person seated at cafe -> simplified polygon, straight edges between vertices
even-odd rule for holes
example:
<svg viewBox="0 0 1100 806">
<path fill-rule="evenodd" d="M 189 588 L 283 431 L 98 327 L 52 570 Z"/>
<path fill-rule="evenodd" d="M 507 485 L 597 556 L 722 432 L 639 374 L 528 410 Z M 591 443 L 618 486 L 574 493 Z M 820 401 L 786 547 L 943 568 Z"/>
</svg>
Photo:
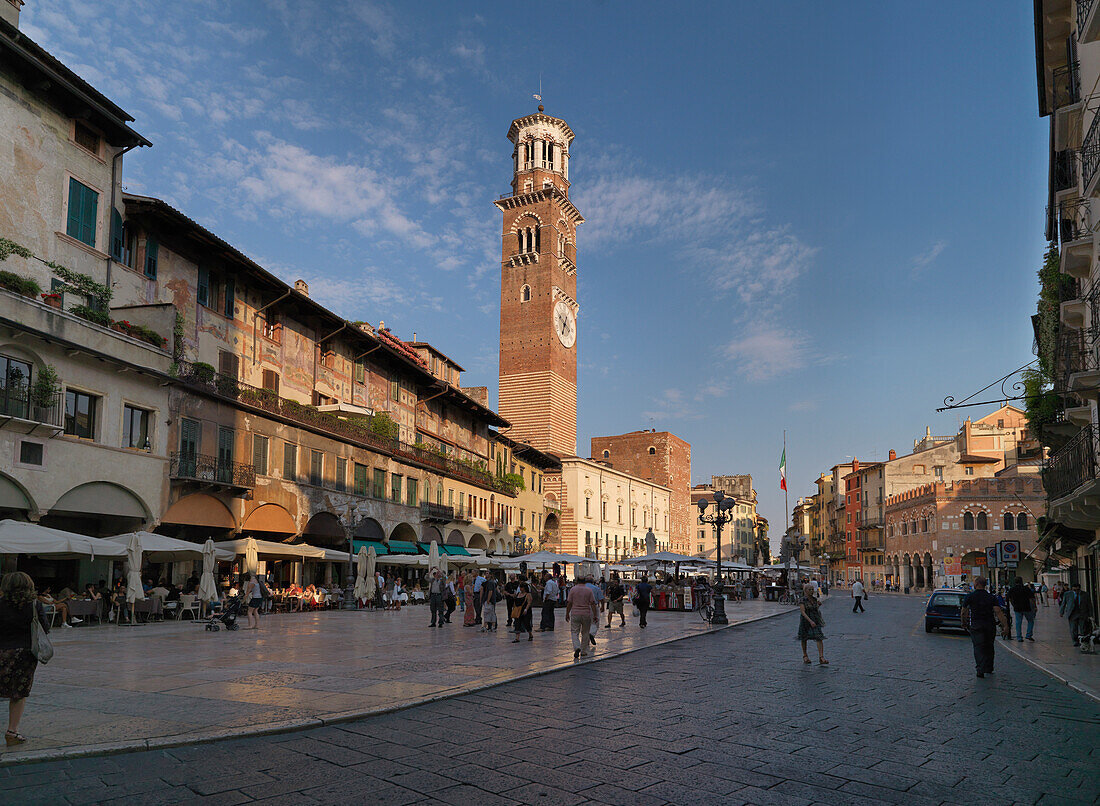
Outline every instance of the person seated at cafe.
<svg viewBox="0 0 1100 806">
<path fill-rule="evenodd" d="M 96 585 L 92 583 L 87 583 L 82 597 L 84 600 L 93 601 L 97 601 L 102 599 L 102 596 L 97 589 Z"/>
<path fill-rule="evenodd" d="M 196 594 L 201 582 L 200 578 L 198 574 L 193 573 L 188 579 L 184 587 L 184 593 L 189 594 Z"/>
<path fill-rule="evenodd" d="M 73 624 L 77 624 L 82 623 L 82 619 L 76 618 L 71 616 L 65 599 L 55 599 L 52 595 L 52 591 L 51 587 L 44 587 L 36 598 L 44 605 L 52 605 L 61 618 L 61 622 L 63 627 L 71 628 Z"/>
<path fill-rule="evenodd" d="M 152 587 L 145 591 L 148 597 L 154 596 L 158 597 L 163 601 L 167 600 L 169 593 L 168 588 L 164 586 L 164 582 L 160 582 L 154 587 Z"/>
<path fill-rule="evenodd" d="M 182 593 L 182 590 L 181 586 L 174 584 L 170 584 L 166 601 L 170 602 L 179 601 Z"/>
<path fill-rule="evenodd" d="M 147 597 L 154 584 L 152 578 L 147 578 L 142 583 L 143 592 Z"/>
</svg>

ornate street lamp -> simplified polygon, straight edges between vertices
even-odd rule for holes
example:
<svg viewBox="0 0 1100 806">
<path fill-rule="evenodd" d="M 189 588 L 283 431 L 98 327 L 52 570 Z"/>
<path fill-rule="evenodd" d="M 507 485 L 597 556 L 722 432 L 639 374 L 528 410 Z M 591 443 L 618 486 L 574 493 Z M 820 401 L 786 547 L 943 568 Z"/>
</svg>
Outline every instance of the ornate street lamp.
<svg viewBox="0 0 1100 806">
<path fill-rule="evenodd" d="M 354 576 L 353 565 L 354 557 L 352 552 L 355 523 L 353 517 L 359 515 L 359 510 L 348 504 L 345 509 L 345 517 L 343 521 L 347 539 L 348 559 L 341 610 L 357 610 L 357 604 L 354 593 Z"/>
<path fill-rule="evenodd" d="M 702 497 L 697 503 L 699 510 L 699 522 L 705 524 L 711 524 L 715 526 L 717 535 L 717 574 L 711 624 L 729 624 L 724 608 L 724 603 L 721 558 L 721 541 L 722 527 L 734 519 L 735 515 L 732 511 L 736 504 L 736 498 L 728 497 L 720 490 L 716 490 L 713 495 L 715 506 L 715 511 L 713 515 L 706 514 L 710 502 Z"/>
</svg>

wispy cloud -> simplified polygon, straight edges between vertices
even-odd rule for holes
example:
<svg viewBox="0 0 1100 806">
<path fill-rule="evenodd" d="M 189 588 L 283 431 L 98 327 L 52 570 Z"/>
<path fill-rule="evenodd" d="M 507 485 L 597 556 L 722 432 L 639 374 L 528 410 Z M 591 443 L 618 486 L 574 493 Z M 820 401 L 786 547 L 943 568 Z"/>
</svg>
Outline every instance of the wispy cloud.
<svg viewBox="0 0 1100 806">
<path fill-rule="evenodd" d="M 797 401 L 788 405 L 788 411 L 793 412 L 809 412 L 817 410 L 818 404 L 816 400 L 809 399 L 807 400 Z"/>
<path fill-rule="evenodd" d="M 733 361 L 739 370 L 750 382 L 764 382 L 786 373 L 804 368 L 808 363 L 811 356 L 808 337 L 799 331 L 787 330 L 771 325 L 751 325 L 739 336 L 727 344 L 724 350 L 726 357 Z"/>
<path fill-rule="evenodd" d="M 932 244 L 929 248 L 917 255 L 912 260 L 912 266 L 914 273 L 918 273 L 933 263 L 948 245 L 946 241 L 940 240 Z"/>
<path fill-rule="evenodd" d="M 660 243 L 672 245 L 681 261 L 710 289 L 738 295 L 743 302 L 767 302 L 786 291 L 809 267 L 816 249 L 803 242 L 787 224 L 770 222 L 758 199 L 727 177 L 719 179 L 698 176 L 654 177 L 623 170 L 621 159 L 597 161 L 597 177 L 578 192 L 578 205 L 586 211 L 585 240 L 596 248 L 627 243 Z"/>
</svg>

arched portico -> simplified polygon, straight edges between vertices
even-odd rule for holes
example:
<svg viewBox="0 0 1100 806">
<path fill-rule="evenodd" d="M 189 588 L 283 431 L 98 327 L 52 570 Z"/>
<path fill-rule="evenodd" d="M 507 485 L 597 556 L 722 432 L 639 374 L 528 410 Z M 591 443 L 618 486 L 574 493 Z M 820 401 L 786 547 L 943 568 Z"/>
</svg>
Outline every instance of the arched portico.
<svg viewBox="0 0 1100 806">
<path fill-rule="evenodd" d="M 468 548 L 488 550 L 489 544 L 485 536 L 480 533 L 475 533 L 469 538 Z"/>
<path fill-rule="evenodd" d="M 343 525 L 338 516 L 329 512 L 319 512 L 311 517 L 302 533 L 303 541 L 310 544 L 333 548 L 344 548 L 347 541 L 346 533 Z"/>
<path fill-rule="evenodd" d="M 356 539 L 373 541 L 378 542 L 384 542 L 386 535 L 380 523 L 373 518 L 367 517 L 361 520 L 357 525 L 352 536 Z"/>
<path fill-rule="evenodd" d="M 390 540 L 402 541 L 415 543 L 418 542 L 418 535 L 416 530 L 413 526 L 406 522 L 401 522 L 394 527 L 390 534 Z"/>
<path fill-rule="evenodd" d="M 453 528 L 448 534 L 446 538 L 446 544 L 450 545 L 465 546 L 465 539 L 461 531 Z"/>
</svg>

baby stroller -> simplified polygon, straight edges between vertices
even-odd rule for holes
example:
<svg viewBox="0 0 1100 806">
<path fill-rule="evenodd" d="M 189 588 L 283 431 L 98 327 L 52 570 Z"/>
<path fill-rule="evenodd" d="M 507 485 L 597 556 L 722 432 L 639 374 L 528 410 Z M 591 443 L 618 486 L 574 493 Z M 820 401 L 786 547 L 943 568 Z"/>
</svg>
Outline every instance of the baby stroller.
<svg viewBox="0 0 1100 806">
<path fill-rule="evenodd" d="M 243 595 L 227 598 L 222 609 L 219 613 L 212 614 L 210 618 L 205 624 L 206 631 L 220 631 L 219 623 L 224 624 L 226 629 L 230 631 L 235 631 L 240 629 L 239 625 L 237 621 L 243 602 Z"/>
</svg>

